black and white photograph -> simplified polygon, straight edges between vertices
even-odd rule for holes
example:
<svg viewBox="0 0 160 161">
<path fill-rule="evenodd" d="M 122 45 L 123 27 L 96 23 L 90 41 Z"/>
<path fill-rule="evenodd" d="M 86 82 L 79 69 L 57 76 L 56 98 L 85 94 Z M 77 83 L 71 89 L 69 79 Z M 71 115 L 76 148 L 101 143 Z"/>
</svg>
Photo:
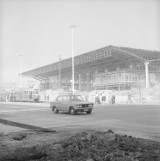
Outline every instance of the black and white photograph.
<svg viewBox="0 0 160 161">
<path fill-rule="evenodd" d="M 0 0 L 0 161 L 160 161 L 160 0 Z"/>
</svg>

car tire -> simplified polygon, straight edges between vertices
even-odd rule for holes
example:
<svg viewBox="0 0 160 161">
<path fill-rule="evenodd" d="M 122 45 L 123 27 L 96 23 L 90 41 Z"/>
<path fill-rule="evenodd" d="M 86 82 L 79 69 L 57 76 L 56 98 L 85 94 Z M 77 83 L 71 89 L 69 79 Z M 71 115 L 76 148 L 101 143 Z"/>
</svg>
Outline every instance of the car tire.
<svg viewBox="0 0 160 161">
<path fill-rule="evenodd" d="M 85 113 L 90 114 L 91 114 L 92 110 L 90 110 Z"/>
<path fill-rule="evenodd" d="M 76 113 L 75 109 L 72 107 L 70 107 L 69 112 L 71 115 L 75 115 Z"/>
<path fill-rule="evenodd" d="M 56 107 L 53 107 L 52 110 L 54 113 L 58 114 L 59 111 L 58 111 Z"/>
</svg>

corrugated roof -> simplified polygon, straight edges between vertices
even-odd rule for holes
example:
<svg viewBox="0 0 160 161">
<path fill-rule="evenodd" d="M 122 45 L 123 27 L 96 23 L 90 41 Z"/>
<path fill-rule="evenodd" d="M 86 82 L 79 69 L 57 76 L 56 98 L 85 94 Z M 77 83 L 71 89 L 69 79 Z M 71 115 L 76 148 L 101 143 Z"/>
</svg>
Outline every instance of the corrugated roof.
<svg viewBox="0 0 160 161">
<path fill-rule="evenodd" d="M 137 49 L 125 47 L 108 46 L 99 49 L 82 54 L 74 57 L 75 64 L 75 68 L 78 67 L 78 69 L 82 68 L 91 67 L 104 66 L 104 65 L 108 68 L 112 68 L 115 66 L 119 66 L 119 67 L 135 63 L 142 63 L 146 61 L 151 61 L 160 66 L 160 51 L 152 51 L 140 49 Z M 41 79 L 45 79 L 53 75 L 57 75 L 59 70 L 59 61 L 55 63 L 49 64 L 45 66 L 44 66 L 22 73 L 22 75 L 30 77 L 35 77 Z M 61 60 L 61 70 L 69 71 L 71 68 L 71 58 L 67 58 L 69 59 Z"/>
</svg>

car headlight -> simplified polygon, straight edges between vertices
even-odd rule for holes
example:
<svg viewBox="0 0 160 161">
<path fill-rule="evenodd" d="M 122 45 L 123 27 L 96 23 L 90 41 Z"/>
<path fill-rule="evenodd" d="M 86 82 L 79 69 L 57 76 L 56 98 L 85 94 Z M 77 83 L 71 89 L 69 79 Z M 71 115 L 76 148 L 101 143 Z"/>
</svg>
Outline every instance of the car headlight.
<svg viewBox="0 0 160 161">
<path fill-rule="evenodd" d="M 93 107 L 93 104 L 90 104 L 87 106 L 92 107 Z"/>
<path fill-rule="evenodd" d="M 82 107 L 82 105 L 77 105 L 77 107 Z"/>
</svg>

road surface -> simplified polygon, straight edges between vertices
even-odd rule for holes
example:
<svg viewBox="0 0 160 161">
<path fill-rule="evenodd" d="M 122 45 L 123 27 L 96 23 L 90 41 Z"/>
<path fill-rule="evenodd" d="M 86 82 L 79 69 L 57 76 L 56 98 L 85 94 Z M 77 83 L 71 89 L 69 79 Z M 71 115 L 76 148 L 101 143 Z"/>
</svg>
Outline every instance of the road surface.
<svg viewBox="0 0 160 161">
<path fill-rule="evenodd" d="M 84 114 L 84 113 L 76 115 L 71 115 L 64 113 L 54 114 L 49 107 L 49 104 L 19 103 L 0 103 L 0 118 L 15 122 L 27 124 L 41 127 L 46 128 L 54 129 L 61 128 L 82 128 L 105 129 L 111 129 L 121 133 L 125 133 L 140 137 L 152 137 L 154 136 L 159 137 L 160 133 L 160 105 L 98 105 L 94 107 L 92 114 Z M 16 131 L 25 130 L 24 129 L 12 126 L 5 125 L 0 123 L 0 132 L 4 132 L 4 133 Z"/>
</svg>

